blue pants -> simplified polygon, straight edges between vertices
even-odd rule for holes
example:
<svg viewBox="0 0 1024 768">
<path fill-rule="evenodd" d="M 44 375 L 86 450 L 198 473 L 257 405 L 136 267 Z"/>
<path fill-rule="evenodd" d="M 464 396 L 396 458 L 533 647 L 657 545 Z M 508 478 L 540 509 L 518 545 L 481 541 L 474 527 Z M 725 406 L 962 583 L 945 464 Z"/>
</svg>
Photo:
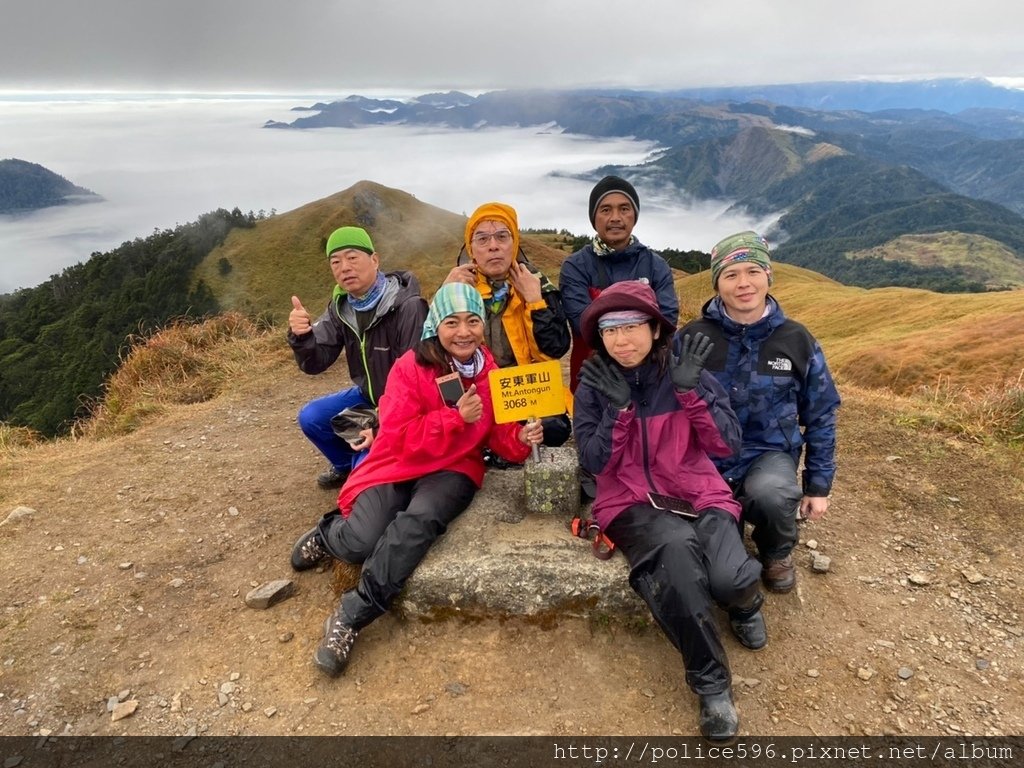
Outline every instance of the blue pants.
<svg viewBox="0 0 1024 768">
<path fill-rule="evenodd" d="M 364 459 L 368 451 L 353 451 L 347 442 L 336 435 L 331 426 L 331 418 L 347 408 L 359 406 L 373 406 L 365 398 L 358 387 L 354 386 L 345 390 L 310 401 L 299 410 L 298 417 L 299 425 L 305 435 L 337 470 L 351 470 Z"/>
</svg>

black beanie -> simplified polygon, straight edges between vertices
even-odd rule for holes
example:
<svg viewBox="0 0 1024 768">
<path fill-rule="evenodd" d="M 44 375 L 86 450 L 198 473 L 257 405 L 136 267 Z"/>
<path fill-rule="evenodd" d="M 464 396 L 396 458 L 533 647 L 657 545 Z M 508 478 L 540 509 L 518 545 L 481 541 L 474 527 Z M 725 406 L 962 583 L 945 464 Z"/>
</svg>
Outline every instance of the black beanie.
<svg viewBox="0 0 1024 768">
<path fill-rule="evenodd" d="M 633 205 L 636 220 L 639 216 L 639 199 L 635 188 L 627 181 L 617 176 L 606 176 L 595 185 L 590 195 L 589 214 L 590 222 L 594 227 L 596 210 L 602 199 L 609 194 L 615 192 L 621 193 L 628 197 Z"/>
</svg>

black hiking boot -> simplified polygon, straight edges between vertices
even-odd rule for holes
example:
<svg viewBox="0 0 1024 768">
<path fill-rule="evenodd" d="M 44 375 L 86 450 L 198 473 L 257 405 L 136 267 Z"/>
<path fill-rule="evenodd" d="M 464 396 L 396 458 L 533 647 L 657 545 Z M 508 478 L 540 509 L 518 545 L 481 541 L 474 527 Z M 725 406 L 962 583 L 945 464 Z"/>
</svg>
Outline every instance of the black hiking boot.
<svg viewBox="0 0 1024 768">
<path fill-rule="evenodd" d="M 755 583 L 748 588 L 735 605 L 729 607 L 728 614 L 733 634 L 742 645 L 751 650 L 759 650 L 767 645 L 768 639 L 764 617 L 760 609 L 764 601 L 764 597 Z"/>
<path fill-rule="evenodd" d="M 336 677 L 343 674 L 348 664 L 354 642 L 359 632 L 347 624 L 342 617 L 342 610 L 340 604 L 327 619 L 324 628 L 324 637 L 315 651 L 314 664 L 331 677 Z"/>
<path fill-rule="evenodd" d="M 767 645 L 768 640 L 765 621 L 760 608 L 755 608 L 751 611 L 729 611 L 730 624 L 733 634 L 742 645 L 751 650 L 760 650 Z"/>
<path fill-rule="evenodd" d="M 320 488 L 325 489 L 339 488 L 342 486 L 349 475 L 351 470 L 348 468 L 339 469 L 331 465 L 328 469 L 320 473 L 316 479 L 317 484 Z"/>
<path fill-rule="evenodd" d="M 314 527 L 301 536 L 296 542 L 291 553 L 291 564 L 293 569 L 300 572 L 314 568 L 330 556 L 322 541 L 318 528 Z"/>
<path fill-rule="evenodd" d="M 710 741 L 723 742 L 732 740 L 737 736 L 739 723 L 730 688 L 720 693 L 700 696 L 700 707 L 699 726 L 702 737 Z"/>
</svg>

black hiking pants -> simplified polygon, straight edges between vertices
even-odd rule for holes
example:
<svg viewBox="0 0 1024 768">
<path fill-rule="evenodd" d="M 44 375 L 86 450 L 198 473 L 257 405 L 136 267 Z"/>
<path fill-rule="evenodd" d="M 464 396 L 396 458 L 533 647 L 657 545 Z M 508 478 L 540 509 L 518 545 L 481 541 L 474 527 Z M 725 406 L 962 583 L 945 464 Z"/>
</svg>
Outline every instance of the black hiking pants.
<svg viewBox="0 0 1024 768">
<path fill-rule="evenodd" d="M 446 532 L 448 526 L 471 502 L 477 489 L 471 478 L 459 472 L 441 471 L 410 481 L 374 486 L 363 491 L 356 497 L 351 514 L 347 519 L 335 511 L 324 516 L 319 525 L 319 532 L 329 553 L 337 559 L 352 563 L 363 563 L 357 587 L 345 593 L 341 599 L 343 619 L 358 631 L 386 612 L 435 541 Z"/>
<path fill-rule="evenodd" d="M 731 687 L 731 675 L 712 611 L 713 600 L 727 610 L 740 611 L 755 609 L 762 599 L 758 587 L 761 565 L 744 550 L 734 518 L 724 510 L 706 509 L 696 521 L 644 504 L 630 506 L 611 521 L 605 532 L 626 557 L 630 565 L 629 584 L 647 603 L 655 620 L 683 657 L 687 685 L 698 695 L 721 693 Z"/>
<path fill-rule="evenodd" d="M 783 559 L 793 550 L 798 540 L 797 514 L 803 493 L 797 478 L 797 467 L 791 456 L 783 452 L 769 451 L 760 456 L 752 462 L 746 474 L 737 485 L 734 495 L 742 507 L 742 522 L 752 524 L 751 537 L 763 561 Z"/>
</svg>

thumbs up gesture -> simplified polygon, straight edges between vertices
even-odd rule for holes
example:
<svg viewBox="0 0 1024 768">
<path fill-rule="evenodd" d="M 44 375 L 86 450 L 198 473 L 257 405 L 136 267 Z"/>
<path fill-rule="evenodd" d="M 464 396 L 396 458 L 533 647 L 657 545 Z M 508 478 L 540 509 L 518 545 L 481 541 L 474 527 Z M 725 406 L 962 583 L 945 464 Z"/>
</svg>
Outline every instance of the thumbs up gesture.
<svg viewBox="0 0 1024 768">
<path fill-rule="evenodd" d="M 293 295 L 291 299 L 293 307 L 289 315 L 289 327 L 292 333 L 296 336 L 302 336 L 311 332 L 311 317 L 309 313 L 303 306 L 298 297 Z"/>
<path fill-rule="evenodd" d="M 476 389 L 476 384 L 474 383 L 467 389 L 457 402 L 457 408 L 464 422 L 468 424 L 474 423 L 480 420 L 483 414 L 483 407 L 482 400 Z"/>
</svg>

